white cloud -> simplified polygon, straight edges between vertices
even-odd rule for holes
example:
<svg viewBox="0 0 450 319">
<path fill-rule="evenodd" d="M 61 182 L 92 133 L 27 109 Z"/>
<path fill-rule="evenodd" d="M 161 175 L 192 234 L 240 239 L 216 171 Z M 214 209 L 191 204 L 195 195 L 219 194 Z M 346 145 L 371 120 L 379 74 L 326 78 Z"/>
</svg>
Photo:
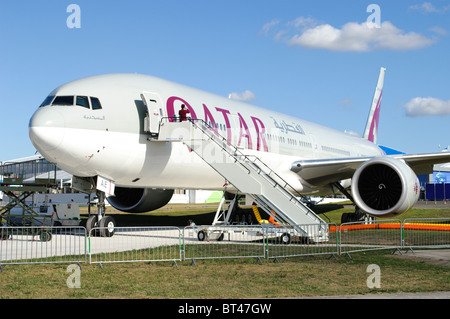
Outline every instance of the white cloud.
<svg viewBox="0 0 450 319">
<path fill-rule="evenodd" d="M 298 17 L 293 21 L 288 24 L 295 26 L 293 27 L 299 28 L 304 30 L 305 29 L 313 28 L 318 25 L 317 21 L 312 18 Z"/>
<path fill-rule="evenodd" d="M 339 100 L 339 105 L 344 108 L 349 110 L 353 110 L 355 107 L 351 98 L 348 98 L 344 99 L 340 101 Z"/>
<path fill-rule="evenodd" d="M 431 30 L 430 31 L 434 32 L 442 36 L 448 35 L 446 34 L 448 33 L 446 29 L 439 27 L 433 27 L 429 29 Z"/>
<path fill-rule="evenodd" d="M 429 97 L 425 98 L 417 97 L 410 100 L 405 106 L 407 116 L 413 117 L 417 117 L 439 115 L 450 115 L 450 100 L 446 101 L 435 98 Z"/>
<path fill-rule="evenodd" d="M 277 20 L 272 20 L 272 21 L 266 24 L 262 27 L 262 33 L 266 35 L 269 33 L 272 28 L 278 24 L 279 24 L 279 21 Z"/>
<path fill-rule="evenodd" d="M 424 2 L 423 4 L 419 5 L 418 4 L 410 6 L 410 9 L 423 11 L 424 12 L 438 12 L 438 11 L 434 5 L 429 2 Z"/>
<path fill-rule="evenodd" d="M 449 5 L 439 8 L 438 8 L 430 2 L 425 2 L 420 5 L 416 4 L 409 7 L 411 9 L 420 11 L 424 13 L 443 13 L 449 10 L 450 8 L 450 6 Z"/>
<path fill-rule="evenodd" d="M 256 97 L 254 93 L 248 90 L 245 90 L 245 91 L 241 93 L 233 92 L 228 95 L 228 98 L 234 100 L 246 102 L 248 102 L 256 100 Z"/>
<path fill-rule="evenodd" d="M 334 51 L 347 51 L 364 52 L 380 50 L 409 50 L 418 49 L 432 44 L 435 41 L 415 32 L 406 33 L 399 29 L 389 22 L 385 20 L 378 29 L 374 24 L 365 22 L 361 23 L 357 23 L 351 22 L 346 24 L 340 29 L 327 24 L 323 24 L 310 28 L 306 29 L 303 33 L 292 36 L 287 42 L 291 45 L 296 45 L 308 48 L 313 48 L 324 49 Z"/>
</svg>

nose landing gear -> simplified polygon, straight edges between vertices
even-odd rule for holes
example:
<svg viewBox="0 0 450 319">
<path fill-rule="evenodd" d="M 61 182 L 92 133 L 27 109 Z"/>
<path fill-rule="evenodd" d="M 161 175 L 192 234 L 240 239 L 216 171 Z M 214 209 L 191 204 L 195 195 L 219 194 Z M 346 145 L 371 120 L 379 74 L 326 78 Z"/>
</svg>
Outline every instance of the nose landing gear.
<svg viewBox="0 0 450 319">
<path fill-rule="evenodd" d="M 115 232 L 116 223 L 113 217 L 104 215 L 106 214 L 105 205 L 105 201 L 106 197 L 104 192 L 97 190 L 96 195 L 97 193 L 98 202 L 96 203 L 98 210 L 97 215 L 90 215 L 86 223 L 86 228 L 88 233 L 93 236 L 108 237 L 112 237 Z"/>
</svg>

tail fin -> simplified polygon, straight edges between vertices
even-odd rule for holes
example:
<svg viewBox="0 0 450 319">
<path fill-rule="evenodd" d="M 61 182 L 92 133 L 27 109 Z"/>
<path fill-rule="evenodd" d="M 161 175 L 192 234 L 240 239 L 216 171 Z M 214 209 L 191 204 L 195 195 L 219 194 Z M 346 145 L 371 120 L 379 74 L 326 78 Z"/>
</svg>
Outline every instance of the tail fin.
<svg viewBox="0 0 450 319">
<path fill-rule="evenodd" d="M 376 144 L 377 142 L 378 127 L 380 111 L 384 78 L 386 68 L 381 67 L 379 76 L 372 103 L 371 107 L 367 121 L 364 133 L 364 138 Z"/>
</svg>

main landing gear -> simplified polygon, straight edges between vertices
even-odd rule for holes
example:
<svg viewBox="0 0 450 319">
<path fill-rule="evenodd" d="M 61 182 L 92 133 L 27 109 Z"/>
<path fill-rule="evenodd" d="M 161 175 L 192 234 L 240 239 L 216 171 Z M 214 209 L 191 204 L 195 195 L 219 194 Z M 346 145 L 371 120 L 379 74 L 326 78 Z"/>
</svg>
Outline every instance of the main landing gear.
<svg viewBox="0 0 450 319">
<path fill-rule="evenodd" d="M 357 206 L 356 205 L 353 198 L 343 186 L 338 182 L 337 182 L 333 184 L 333 185 L 352 202 L 355 207 L 355 212 L 353 213 L 343 213 L 341 217 L 341 224 L 346 223 L 363 221 L 370 222 L 375 220 L 375 217 L 371 216 L 368 214 L 364 212 Z"/>
<path fill-rule="evenodd" d="M 105 201 L 106 197 L 104 192 L 96 190 L 98 191 L 96 192 L 98 201 L 93 205 L 97 205 L 97 214 L 89 215 L 88 219 L 86 223 L 86 227 L 88 234 L 95 236 L 108 237 L 112 237 L 115 232 L 116 223 L 113 217 L 104 215 L 106 214 L 105 205 Z M 89 212 L 90 210 L 91 203 L 89 204 Z"/>
<path fill-rule="evenodd" d="M 354 222 L 359 222 L 361 221 L 370 222 L 375 220 L 375 217 L 371 216 L 368 214 L 362 211 L 359 207 L 355 206 L 355 212 L 353 213 L 343 213 L 341 217 L 341 224 L 345 223 Z"/>
</svg>

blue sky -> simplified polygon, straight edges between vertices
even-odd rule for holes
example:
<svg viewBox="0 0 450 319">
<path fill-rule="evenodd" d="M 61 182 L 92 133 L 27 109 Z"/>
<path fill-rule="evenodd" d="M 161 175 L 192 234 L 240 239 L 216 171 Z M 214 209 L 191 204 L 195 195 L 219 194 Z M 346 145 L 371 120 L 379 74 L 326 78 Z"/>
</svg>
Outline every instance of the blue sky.
<svg viewBox="0 0 450 319">
<path fill-rule="evenodd" d="M 35 151 L 28 137 L 28 122 L 33 113 L 49 92 L 59 85 L 82 77 L 105 73 L 128 72 L 153 75 L 225 96 L 240 96 L 246 91 L 251 103 L 335 128 L 362 134 L 370 106 L 380 67 L 387 67 L 378 140 L 380 144 L 410 153 L 435 152 L 450 145 L 450 41 L 450 2 L 441 0 L 423 1 L 366 1 L 232 0 L 149 1 L 57 0 L 40 1 L 2 0 L 0 4 L 0 60 L 1 134 L 0 161 L 32 155 Z M 379 28 L 367 24 L 367 19 L 376 11 L 366 12 L 369 4 L 377 4 L 379 9 Z M 77 4 L 80 10 L 79 20 L 72 20 L 74 11 L 66 12 L 70 4 Z M 68 28 L 67 18 L 73 22 L 80 21 L 80 28 Z"/>
</svg>

